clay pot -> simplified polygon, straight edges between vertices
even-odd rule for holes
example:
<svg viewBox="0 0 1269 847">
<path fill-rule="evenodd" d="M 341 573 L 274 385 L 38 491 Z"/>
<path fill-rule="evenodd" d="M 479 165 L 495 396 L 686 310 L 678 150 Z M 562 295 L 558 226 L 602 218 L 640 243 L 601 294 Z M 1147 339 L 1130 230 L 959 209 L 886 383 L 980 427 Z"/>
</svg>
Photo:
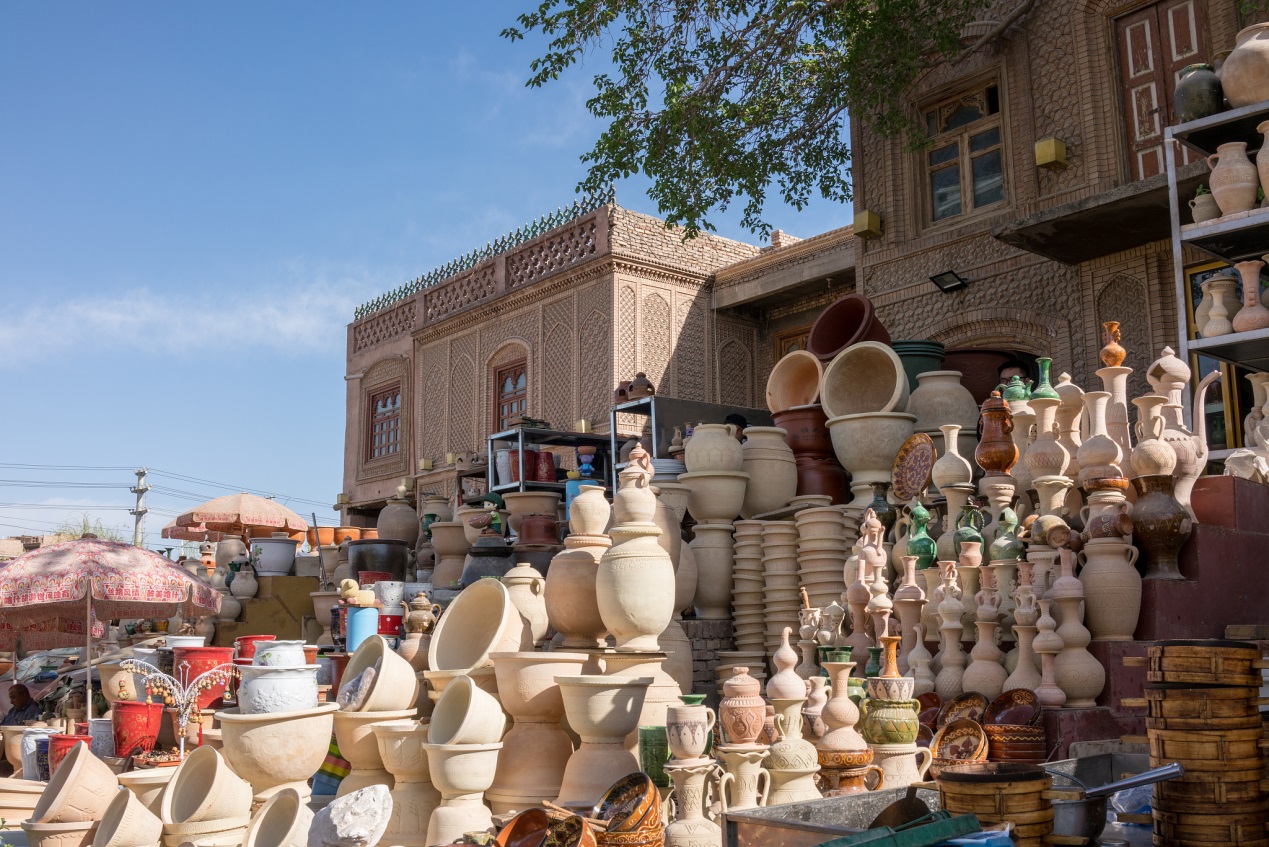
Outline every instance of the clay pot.
<svg viewBox="0 0 1269 847">
<path fill-rule="evenodd" d="M 749 427 L 744 430 L 746 440 L 742 447 L 743 462 L 742 471 L 748 474 L 750 480 L 763 480 L 761 485 L 745 486 L 745 496 L 740 512 L 745 519 L 786 507 L 797 492 L 797 471 L 793 452 L 784 439 L 785 431 L 776 427 Z"/>
<path fill-rule="evenodd" d="M 850 498 L 847 475 L 834 456 L 825 413 L 820 405 L 810 405 L 773 414 L 773 420 L 778 427 L 785 430 L 785 440 L 793 451 L 797 475 L 797 496 L 814 495 L 827 495 L 834 506 L 844 503 Z"/>
<path fill-rule="evenodd" d="M 703 756 L 708 743 L 710 734 L 716 723 L 716 712 L 702 704 L 669 705 L 667 712 L 666 734 L 672 758 L 680 760 L 694 759 Z"/>
<path fill-rule="evenodd" d="M 851 415 L 904 411 L 909 397 L 909 388 L 902 362 L 894 351 L 885 344 L 873 342 L 861 342 L 842 351 L 826 366 L 821 387 L 821 402 L 829 418 Z"/>
<path fill-rule="evenodd" d="M 1257 206 L 1257 191 L 1260 186 L 1258 170 L 1246 155 L 1247 142 L 1228 142 L 1217 146 L 1217 152 L 1208 157 L 1208 163 L 1212 168 L 1209 180 L 1211 192 L 1223 216 L 1251 210 Z M 1269 36 L 1263 42 L 1269 48 Z"/>
<path fill-rule="evenodd" d="M 244 816 L 239 818 L 184 824 L 164 824 L 162 843 L 163 847 L 182 847 L 187 843 L 198 847 L 238 847 L 242 844 L 250 821 L 249 817 Z"/>
<path fill-rule="evenodd" d="M 262 635 L 252 635 L 240 636 L 234 639 L 235 654 L 235 658 L 254 660 L 255 653 L 259 642 L 268 641 L 274 641 L 277 636 L 270 634 L 264 634 Z"/>
<path fill-rule="evenodd" d="M 483 794 L 493 782 L 499 752 L 503 746 L 499 743 L 480 745 L 439 745 L 430 743 L 422 746 L 427 754 L 429 769 L 433 783 L 440 793 L 442 801 L 432 814 L 427 831 L 426 843 L 430 845 L 449 844 L 460 839 L 468 832 L 493 831 L 493 823 L 489 808 L 482 801 Z"/>
<path fill-rule="evenodd" d="M 165 825 L 205 823 L 249 816 L 252 800 L 252 786 L 232 771 L 220 753 L 211 747 L 196 747 L 178 767 L 162 797 L 160 818 Z"/>
<path fill-rule="evenodd" d="M 603 645 L 606 629 L 599 611 L 595 585 L 600 557 L 611 544 L 611 540 L 604 534 L 575 534 L 565 538 L 565 549 L 553 558 L 546 579 L 544 599 L 550 626 L 562 635 L 564 649 L 591 649 Z M 573 507 L 581 498 L 580 494 L 573 502 Z"/>
<path fill-rule="evenodd" d="M 112 724 L 116 756 L 126 758 L 137 753 L 150 752 L 157 740 L 161 725 L 163 710 L 163 702 L 151 703 L 131 701 L 116 701 L 112 706 Z"/>
<path fill-rule="evenodd" d="M 127 790 L 116 790 L 101 819 L 98 831 L 93 841 L 94 847 L 132 847 L 157 844 L 162 834 L 162 823 L 135 794 Z"/>
<path fill-rule="evenodd" d="M 606 788 L 625 776 L 640 769 L 640 761 L 625 747 L 625 738 L 637 728 L 646 692 L 654 681 L 652 677 L 635 677 L 580 675 L 557 677 L 565 709 L 568 724 L 581 739 L 581 745 L 568 761 L 556 803 L 569 809 L 589 811 L 601 798 Z"/>
<path fill-rule="evenodd" d="M 928 748 L 919 747 L 915 744 L 878 744 L 870 746 L 874 752 L 874 763 L 883 771 L 885 784 L 891 788 L 906 787 L 913 783 L 922 781 L 931 764 L 932 754 Z"/>
<path fill-rule="evenodd" d="M 317 680 L 318 664 L 309 666 L 287 667 L 245 666 L 240 668 L 241 678 L 237 691 L 237 700 L 243 714 L 252 715 L 312 709 L 318 705 L 318 685 Z"/>
<path fill-rule="evenodd" d="M 363 673 L 367 668 L 376 667 L 377 671 L 369 692 L 358 711 L 367 712 L 387 711 L 406 708 L 416 701 L 418 684 L 414 671 L 409 662 L 394 652 L 383 637 L 377 635 L 366 638 L 353 653 L 343 671 L 342 678 L 345 682 Z M 436 638 L 435 634 L 429 649 L 435 649 Z"/>
<path fill-rule="evenodd" d="M 1173 479 L 1170 474 L 1141 475 L 1131 481 L 1138 495 L 1132 509 L 1134 540 L 1146 555 L 1146 578 L 1163 579 L 1181 579 L 1177 555 L 1191 533 L 1193 525 L 1188 513 L 1173 495 Z"/>
<path fill-rule="evenodd" d="M 961 383 L 962 374 L 956 371 L 930 370 L 917 375 L 918 386 L 911 392 L 907 405 L 906 411 L 917 416 L 914 426 L 917 431 L 932 432 L 947 424 L 955 424 L 966 430 L 975 430 L 979 416 L 979 407 L 973 396 Z"/>
<path fill-rule="evenodd" d="M 55 773 L 63 759 L 68 755 L 72 747 L 79 745 L 89 745 L 90 741 L 89 737 L 85 735 L 59 734 L 49 735 L 49 765 L 50 773 Z"/>
<path fill-rule="evenodd" d="M 889 481 L 894 458 L 906 439 L 912 436 L 915 416 L 900 412 L 849 415 L 831 418 L 828 424 L 838 462 L 851 474 L 851 488 L 854 498 L 847 507 L 861 512 L 872 499 L 871 483 Z"/>
<path fill-rule="evenodd" d="M 437 702 L 431 718 L 428 734 L 429 743 L 443 745 L 492 744 L 501 740 L 505 724 L 505 719 L 498 700 L 476 686 L 469 676 L 460 676 L 447 685 Z"/>
<path fill-rule="evenodd" d="M 866 699 L 860 702 L 861 719 L 859 726 L 862 734 L 869 745 L 894 744 L 909 744 L 915 742 L 919 728 L 918 713 L 921 705 L 915 700 L 889 701 L 871 699 Z"/>
<path fill-rule="evenodd" d="M 674 615 L 675 575 L 670 557 L 657 541 L 660 531 L 653 520 L 656 513 L 656 498 L 650 489 L 647 476 L 631 463 L 622 473 L 617 515 L 620 525 L 613 528 L 610 534 L 616 543 L 602 554 L 596 576 L 597 605 L 605 626 L 614 637 L 617 651 L 659 651 L 657 636 L 668 626 Z"/>
<path fill-rule="evenodd" d="M 520 563 L 501 578 L 506 587 L 513 603 L 524 620 L 528 623 L 534 645 L 543 643 L 549 631 L 549 619 L 544 598 L 546 580 L 537 570 L 525 563 Z"/>
<path fill-rule="evenodd" d="M 768 379 L 766 389 L 766 401 L 769 410 L 774 413 L 815 403 L 819 395 L 823 366 L 815 355 L 803 350 L 794 350 L 782 357 L 774 366 Z"/>
<path fill-rule="evenodd" d="M 1265 263 L 1257 259 L 1237 263 L 1235 267 L 1241 275 L 1244 299 L 1243 306 L 1232 319 L 1232 327 L 1235 332 L 1245 332 L 1269 327 L 1269 309 L 1262 305 L 1260 291 L 1260 272 Z M 1266 157 L 1266 168 L 1269 169 L 1269 157 Z M 1269 129 L 1269 120 L 1262 125 Z"/>
<path fill-rule="evenodd" d="M 187 668 L 187 680 L 192 682 L 196 678 L 218 666 L 232 663 L 234 653 L 233 648 L 217 647 L 185 647 L 173 649 L 173 659 L 175 667 Z M 203 709 L 217 708 L 223 704 L 223 698 L 228 680 L 226 676 L 222 681 L 216 682 L 205 689 L 198 695 L 198 708 Z"/>
<path fill-rule="evenodd" d="M 532 634 L 511 599 L 506 587 L 498 580 L 482 579 L 467 587 L 451 602 L 434 630 L 428 654 L 428 666 L 435 671 L 454 670 L 465 671 L 492 666 L 490 652 L 517 652 L 532 648 Z"/>
<path fill-rule="evenodd" d="M 300 640 L 284 640 L 280 641 L 271 637 L 265 640 L 253 642 L 251 650 L 252 665 L 279 668 L 301 667 L 307 663 L 304 651 L 305 642 Z M 246 655 L 238 658 L 248 658 Z"/>
<path fill-rule="evenodd" d="M 1181 70 L 1174 94 L 1174 102 L 1176 115 L 1178 123 L 1185 123 L 1216 114 L 1224 109 L 1224 98 L 1221 82 L 1212 65 L 1200 63 L 1187 66 Z"/>
<path fill-rule="evenodd" d="M 30 821 L 43 824 L 64 824 L 99 821 L 118 790 L 118 780 L 106 764 L 92 754 L 87 744 L 76 743 L 56 769 L 31 814 Z"/>
<path fill-rule="evenodd" d="M 161 813 L 161 799 L 164 791 L 177 769 L 173 767 L 153 768 L 129 771 L 119 775 L 118 780 L 121 785 L 137 797 L 150 813 L 158 817 Z"/>
<path fill-rule="evenodd" d="M 1192 223 L 1200 223 L 1218 218 L 1222 215 L 1213 195 L 1208 192 L 1203 194 L 1197 194 L 1188 203 L 1191 210 Z M 1196 326 L 1202 326 L 1201 322 L 1196 319 Z"/>
<path fill-rule="evenodd" d="M 294 566 L 298 542 L 290 538 L 252 538 L 251 545 L 252 554 L 256 557 L 255 569 L 260 576 L 288 576 Z"/>
<path fill-rule="evenodd" d="M 253 818 L 247 829 L 243 847 L 307 847 L 309 832 L 314 814 L 297 791 L 289 788 L 280 791 L 265 802 Z"/>
<path fill-rule="evenodd" d="M 403 541 L 412 548 L 416 544 L 420 530 L 419 519 L 414 507 L 402 496 L 389 498 L 377 518 L 376 527 L 379 539 Z"/>
<path fill-rule="evenodd" d="M 718 720 L 726 740 L 733 745 L 754 744 L 762 731 L 765 717 L 765 702 L 761 695 L 761 683 L 748 674 L 748 667 L 735 667 L 736 674 L 723 683 L 723 697 L 718 708 Z"/>
<path fill-rule="evenodd" d="M 521 529 L 521 520 L 528 515 L 546 516 L 554 520 L 557 514 L 561 498 L 559 494 L 554 492 L 511 492 L 503 495 L 509 513 L 508 522 L 513 532 L 519 534 Z M 548 542 L 534 542 L 537 543 L 557 543 L 553 540 Z M 521 538 L 521 543 L 530 543 Z"/>
<path fill-rule="evenodd" d="M 95 821 L 63 823 L 36 823 L 29 821 L 22 821 L 21 826 L 30 847 L 87 847 L 93 842 L 98 825 Z"/>
<path fill-rule="evenodd" d="M 731 607 L 733 580 L 732 575 L 734 560 L 733 529 L 730 523 L 702 523 L 695 526 L 695 536 L 690 545 L 697 570 L 697 579 L 694 600 L 698 618 L 706 620 L 725 620 L 731 618 Z"/>
<path fill-rule="evenodd" d="M 581 486 L 579 493 L 569 504 L 569 534 L 576 534 L 597 536 L 605 533 L 611 520 L 612 508 L 605 495 L 603 486 L 595 484 Z"/>
<path fill-rule="evenodd" d="M 426 722 L 408 720 L 379 723 L 373 726 L 381 758 L 393 779 L 391 816 L 381 841 L 387 844 L 417 847 L 423 847 L 426 833 L 432 813 L 441 802 L 441 795 L 431 783 L 427 755 L 423 748 L 428 727 Z"/>
<path fill-rule="evenodd" d="M 1232 108 L 1239 108 L 1269 99 L 1269 24 L 1260 23 L 1245 28 L 1236 35 L 1236 47 L 1225 60 L 1220 70 L 1220 80 L 1225 97 Z"/>
<path fill-rule="evenodd" d="M 1118 538 L 1089 538 L 1080 555 L 1084 562 L 1078 579 L 1083 584 L 1085 623 L 1092 637 L 1103 640 L 1130 641 L 1136 628 L 1141 605 L 1142 583 L 1135 566 L 1138 553 L 1128 542 Z"/>
<path fill-rule="evenodd" d="M 326 755 L 338 705 L 332 702 L 297 711 L 260 714 L 244 714 L 238 709 L 223 710 L 215 714 L 220 725 L 224 755 L 235 773 L 249 781 L 257 802 L 281 788 L 293 788 L 305 799 L 311 794 L 306 780 L 319 768 Z"/>
<path fill-rule="evenodd" d="M 391 778 L 385 768 L 380 752 L 375 729 L 376 724 L 413 719 L 415 710 L 411 707 L 407 709 L 377 712 L 351 712 L 340 710 L 334 711 L 334 734 L 342 757 L 350 763 L 351 771 L 340 783 L 337 795 L 341 797 L 363 788 L 378 784 L 392 786 Z"/>
<path fill-rule="evenodd" d="M 718 471 L 740 471 L 743 463 L 742 447 L 736 438 L 736 426 L 729 424 L 709 424 L 703 423 L 697 425 L 684 449 L 684 462 L 689 472 Z"/>
<path fill-rule="evenodd" d="M 863 294 L 851 293 L 828 305 L 816 320 L 808 334 L 806 350 L 823 362 L 829 362 L 849 346 L 865 341 L 887 344 L 891 341 L 888 331 L 876 316 L 873 304 Z"/>
<path fill-rule="evenodd" d="M 717 523 L 728 522 L 736 518 L 744 506 L 750 475 L 742 470 L 732 471 L 704 471 L 679 474 L 678 481 L 689 489 L 688 509 L 695 521 L 702 523 Z"/>
<path fill-rule="evenodd" d="M 522 518 L 519 535 L 517 541 L 517 546 L 532 545 L 540 545 L 547 546 L 559 544 L 559 535 L 558 524 L 554 518 L 542 515 L 527 515 Z"/>
</svg>

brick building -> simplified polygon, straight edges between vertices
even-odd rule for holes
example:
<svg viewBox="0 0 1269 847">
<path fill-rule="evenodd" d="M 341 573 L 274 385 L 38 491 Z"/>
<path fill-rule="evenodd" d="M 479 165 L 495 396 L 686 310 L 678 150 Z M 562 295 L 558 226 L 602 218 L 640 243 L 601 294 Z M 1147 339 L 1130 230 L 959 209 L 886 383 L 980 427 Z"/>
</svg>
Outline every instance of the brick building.
<svg viewBox="0 0 1269 847">
<path fill-rule="evenodd" d="M 1002 0 L 966 31 L 967 53 L 927 74 L 914 99 L 915 114 L 932 136 L 932 146 L 915 152 L 904 141 L 878 138 L 858 119 L 852 121 L 856 226 L 799 239 L 777 233 L 765 249 L 705 234 L 689 243 L 654 220 L 599 198 L 465 259 L 372 304 L 349 326 L 344 491 L 350 520 L 368 520 L 404 476 L 433 486 L 453 470 L 420 471 L 421 461 L 440 468 L 447 453 L 482 449 L 484 438 L 521 411 L 568 429 L 576 420 L 605 427 L 614 384 L 643 370 L 664 395 L 759 407 L 769 367 L 785 351 L 801 344 L 819 309 L 853 289 L 870 297 L 892 337 L 1050 357 L 1086 389 L 1095 386 L 1101 321 L 1120 319 L 1136 394 L 1145 392 L 1144 367 L 1185 329 L 1189 307 L 1175 302 L 1162 142 L 1171 114 L 1176 71 L 1232 47 L 1235 32 L 1248 23 L 1235 0 L 1162 0 L 1150 3 L 1103 0 Z M 956 292 L 942 293 L 929 278 L 950 269 L 970 283 Z M 1183 197 L 1205 178 L 1206 164 L 1192 161 L 1182 168 Z M 1237 399 L 1227 389 L 1216 418 L 1240 418 Z M 812 221 L 786 223 L 808 235 Z M 1212 271 L 1194 256 L 1196 274 Z"/>
</svg>

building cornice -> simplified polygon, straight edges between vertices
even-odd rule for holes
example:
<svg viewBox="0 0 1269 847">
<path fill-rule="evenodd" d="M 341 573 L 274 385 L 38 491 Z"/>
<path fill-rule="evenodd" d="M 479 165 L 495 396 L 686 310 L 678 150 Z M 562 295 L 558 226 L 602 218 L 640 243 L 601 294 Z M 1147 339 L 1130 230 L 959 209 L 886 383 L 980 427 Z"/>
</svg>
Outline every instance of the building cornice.
<svg viewBox="0 0 1269 847">
<path fill-rule="evenodd" d="M 822 255 L 844 249 L 854 249 L 855 239 L 852 226 L 846 226 L 796 242 L 789 246 L 771 249 L 755 257 L 741 261 L 718 270 L 714 275 L 714 285 L 719 288 L 743 283 L 769 273 L 810 261 Z"/>
</svg>

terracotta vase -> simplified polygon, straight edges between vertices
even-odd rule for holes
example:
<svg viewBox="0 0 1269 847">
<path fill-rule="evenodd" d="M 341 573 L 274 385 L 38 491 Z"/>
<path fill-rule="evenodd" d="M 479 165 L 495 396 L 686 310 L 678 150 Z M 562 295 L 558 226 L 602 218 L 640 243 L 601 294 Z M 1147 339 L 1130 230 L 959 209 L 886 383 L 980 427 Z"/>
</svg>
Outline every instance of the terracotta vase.
<svg viewBox="0 0 1269 847">
<path fill-rule="evenodd" d="M 1181 579 L 1177 555 L 1191 533 L 1193 524 L 1188 513 L 1173 496 L 1173 480 L 1170 474 L 1141 475 L 1131 482 L 1138 495 L 1132 511 L 1134 539 L 1145 553 L 1146 563 L 1146 579 Z"/>
<path fill-rule="evenodd" d="M 766 747 L 751 749 L 720 747 L 718 753 L 722 759 L 725 772 L 720 783 L 720 793 L 724 802 L 723 807 L 729 811 L 743 811 L 767 805 L 771 780 L 770 773 L 763 765 L 767 755 Z"/>
<path fill-rule="evenodd" d="M 379 538 L 405 541 L 412 548 L 417 541 L 420 530 L 419 520 L 415 509 L 404 496 L 404 489 L 399 489 L 396 497 L 389 498 L 386 504 L 379 514 L 376 524 Z"/>
<path fill-rule="evenodd" d="M 1018 450 L 1012 437 L 1013 427 L 1012 414 L 1007 403 L 1002 399 L 998 391 L 993 391 L 990 397 L 983 402 L 981 409 L 981 435 L 974 454 L 975 460 L 987 476 L 1007 475 L 1016 463 L 1018 458 Z"/>
<path fill-rule="evenodd" d="M 1089 435 L 1080 446 L 1077 457 L 1080 467 L 1080 484 L 1087 489 L 1099 480 L 1122 477 L 1121 463 L 1123 455 L 1119 444 L 1107 434 L 1106 423 L 1107 405 L 1112 395 L 1108 391 L 1090 391 L 1083 395 L 1089 422 Z"/>
<path fill-rule="evenodd" d="M 749 427 L 744 430 L 746 440 L 742 446 L 743 461 L 741 470 L 749 475 L 750 480 L 762 480 L 762 484 L 747 486 L 744 500 L 739 514 L 747 518 L 784 508 L 797 493 L 797 469 L 793 452 L 784 439 L 785 431 L 777 427 Z"/>
<path fill-rule="evenodd" d="M 1170 476 L 1176 465 L 1176 453 L 1162 439 L 1166 424 L 1160 412 L 1162 406 L 1167 402 L 1166 398 L 1155 395 L 1147 395 L 1143 397 L 1134 398 L 1133 402 L 1138 408 L 1138 419 L 1136 430 L 1138 442 L 1132 449 L 1130 456 L 1130 463 L 1136 477 L 1163 474 Z"/>
<path fill-rule="evenodd" d="M 1038 603 L 1041 609 L 1041 614 L 1037 621 L 1037 633 L 1032 643 L 1032 648 L 1041 660 L 1041 681 L 1035 692 L 1042 706 L 1049 709 L 1062 707 L 1066 701 L 1066 694 L 1057 683 L 1055 664 L 1056 658 L 1061 652 L 1064 646 L 1062 639 L 1056 632 L 1057 623 L 1051 613 L 1051 599 L 1041 599 Z"/>
<path fill-rule="evenodd" d="M 1259 175 L 1256 166 L 1246 157 L 1247 142 L 1231 141 L 1217 146 L 1217 152 L 1208 157 L 1208 163 L 1212 169 L 1209 179 L 1210 189 L 1223 216 L 1249 211 L 1257 206 L 1257 191 L 1260 187 Z"/>
<path fill-rule="evenodd" d="M 690 439 L 686 444 L 684 450 L 684 462 L 689 472 L 716 471 L 741 471 L 744 459 L 741 445 L 736 438 L 736 426 L 729 424 L 707 424 L 703 423 L 696 426 Z"/>
<path fill-rule="evenodd" d="M 1262 304 L 1260 293 L 1260 272 L 1264 265 L 1262 260 L 1247 260 L 1236 264 L 1235 267 L 1241 276 L 1243 292 L 1243 306 L 1233 318 L 1232 327 L 1235 332 L 1245 332 L 1269 327 L 1269 309 Z M 1266 157 L 1266 167 L 1269 168 L 1269 157 Z M 1269 127 L 1269 120 L 1265 123 Z"/>
<path fill-rule="evenodd" d="M 909 655 L 917 645 L 918 637 L 916 629 L 921 624 L 922 610 L 926 604 L 926 597 L 916 578 L 917 557 L 913 556 L 904 556 L 903 561 L 904 569 L 901 583 L 895 590 L 893 599 L 902 639 L 897 669 L 905 674 L 909 668 Z"/>
<path fill-rule="evenodd" d="M 1138 552 L 1129 542 L 1115 538 L 1091 538 L 1080 553 L 1085 562 L 1078 578 L 1083 585 L 1086 624 L 1093 638 L 1120 641 L 1132 640 L 1141 607 L 1141 578 L 1134 567 Z"/>
<path fill-rule="evenodd" d="M 721 847 L 723 841 L 721 828 L 706 816 L 708 802 L 707 781 L 715 777 L 719 766 L 708 760 L 702 764 L 670 764 L 665 769 L 673 782 L 676 811 L 674 820 L 664 829 L 664 847 Z"/>
<path fill-rule="evenodd" d="M 807 338 L 806 349 L 821 361 L 827 363 L 849 346 L 866 340 L 887 344 L 892 340 L 887 330 L 877 317 L 871 301 L 863 294 L 851 293 L 827 306 L 813 324 Z"/>
<path fill-rule="evenodd" d="M 1062 577 L 1055 581 L 1052 591 L 1055 601 L 1061 610 L 1061 623 L 1055 634 L 1062 639 L 1063 648 L 1054 661 L 1054 671 L 1057 685 L 1066 693 L 1066 706 L 1073 708 L 1092 708 L 1105 685 L 1106 671 L 1099 661 L 1088 652 L 1087 647 L 1091 635 L 1082 622 L 1081 606 L 1087 601 L 1082 582 L 1073 576 L 1074 560 L 1070 550 L 1064 548 L 1061 552 Z"/>
<path fill-rule="evenodd" d="M 854 662 L 826 662 L 824 666 L 832 681 L 832 694 L 821 712 L 821 719 L 827 729 L 815 745 L 820 754 L 819 762 L 826 767 L 840 767 L 837 754 L 848 751 L 857 752 L 867 749 L 867 743 L 856 728 L 860 717 L 858 708 L 850 697 L 849 679 L 855 666 Z"/>
<path fill-rule="evenodd" d="M 965 691 L 979 692 L 992 701 L 1001 694 L 1008 676 L 1008 672 L 1001 663 L 1004 655 L 995 642 L 995 631 L 998 625 L 994 620 L 987 621 L 977 620 L 978 640 L 970 653 L 971 661 L 962 678 L 962 685 Z"/>
<path fill-rule="evenodd" d="M 913 783 L 922 781 L 932 761 L 932 752 L 928 749 L 913 744 L 882 744 L 872 745 L 877 766 L 884 772 L 884 784 L 889 788 L 905 788 Z"/>
<path fill-rule="evenodd" d="M 959 454 L 959 435 L 962 427 L 953 423 L 939 427 L 944 435 L 945 452 L 935 463 L 931 471 L 931 479 L 938 488 L 942 490 L 954 485 L 967 485 L 973 482 L 973 469 L 968 460 Z"/>
<path fill-rule="evenodd" d="M 727 742 L 733 745 L 754 744 L 762 730 L 765 713 L 765 702 L 761 695 L 761 683 L 749 675 L 748 667 L 735 667 L 735 675 L 723 683 L 723 696 L 718 709 L 718 721 Z"/>
<path fill-rule="evenodd" d="M 1269 99 L 1269 24 L 1257 23 L 1244 29 L 1237 34 L 1234 49 L 1226 59 L 1220 69 L 1220 79 L 1224 94 L 1232 108 L 1236 109 Z"/>
</svg>

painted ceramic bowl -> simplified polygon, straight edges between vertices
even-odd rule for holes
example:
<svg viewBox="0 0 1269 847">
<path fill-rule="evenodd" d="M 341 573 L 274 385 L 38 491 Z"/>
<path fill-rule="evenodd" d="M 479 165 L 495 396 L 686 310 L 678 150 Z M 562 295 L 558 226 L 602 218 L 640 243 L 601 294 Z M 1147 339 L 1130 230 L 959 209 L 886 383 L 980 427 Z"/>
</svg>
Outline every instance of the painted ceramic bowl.
<svg viewBox="0 0 1269 847">
<path fill-rule="evenodd" d="M 879 700 L 898 701 L 912 699 L 916 679 L 910 677 L 890 678 L 868 677 L 865 684 L 869 698 Z"/>
<path fill-rule="evenodd" d="M 990 704 L 983 715 L 982 720 L 983 725 L 992 725 L 1033 726 L 1039 723 L 1042 713 L 1042 708 L 1035 693 L 1027 689 L 1014 689 L 1003 693 Z"/>
<path fill-rule="evenodd" d="M 872 763 L 874 756 L 873 748 L 867 747 L 859 750 L 833 751 L 817 750 L 819 763 L 823 768 L 844 769 L 853 769 L 866 767 Z"/>
<path fill-rule="evenodd" d="M 989 703 L 985 696 L 976 692 L 967 692 L 948 701 L 943 706 L 936 719 L 936 728 L 941 728 L 946 724 L 961 718 L 966 718 L 980 724 Z"/>
<path fill-rule="evenodd" d="M 936 728 L 936 721 L 943 704 L 942 698 L 935 692 L 931 691 L 920 695 L 916 698 L 920 706 L 918 712 L 918 719 L 922 725 L 931 728 Z"/>
<path fill-rule="evenodd" d="M 660 795 L 651 778 L 644 772 L 635 772 L 624 777 L 610 787 L 592 810 L 590 817 L 608 822 L 608 833 L 634 832 L 642 828 L 645 820 L 655 808 L 655 819 L 659 824 L 660 812 Z"/>
</svg>

